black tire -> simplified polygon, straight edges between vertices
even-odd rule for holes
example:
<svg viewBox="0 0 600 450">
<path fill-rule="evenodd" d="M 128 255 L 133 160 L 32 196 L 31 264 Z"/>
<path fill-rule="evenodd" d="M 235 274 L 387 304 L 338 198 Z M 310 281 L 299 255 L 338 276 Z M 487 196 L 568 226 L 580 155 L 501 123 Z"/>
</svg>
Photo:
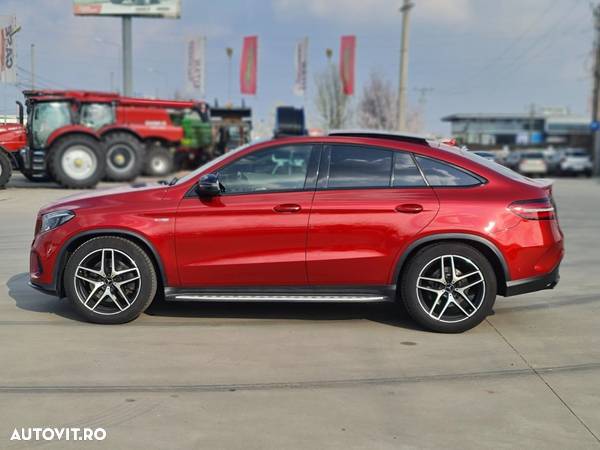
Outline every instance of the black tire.
<svg viewBox="0 0 600 450">
<path fill-rule="evenodd" d="M 152 303 L 157 291 L 158 282 L 156 272 L 153 264 L 147 253 L 138 245 L 127 239 L 114 236 L 104 236 L 90 239 L 76 249 L 69 259 L 66 266 L 63 280 L 67 297 L 75 310 L 88 321 L 103 324 L 120 324 L 129 322 L 137 318 Z M 111 251 L 116 255 L 114 261 L 132 261 L 138 271 L 112 277 L 108 272 L 106 277 L 81 269 L 76 273 L 80 265 L 89 266 L 103 254 L 107 270 L 110 265 Z M 96 292 L 92 292 L 96 285 L 81 280 L 76 274 L 101 283 Z M 131 293 L 130 302 L 125 301 L 117 289 L 126 294 Z M 109 283 L 108 294 L 115 296 L 116 301 L 106 295 L 106 288 Z M 128 285 L 121 282 L 129 279 L 133 280 Z M 99 260 L 94 267 L 99 270 Z M 83 301 L 89 298 L 86 306 Z M 123 265 L 119 269 L 128 267 Z M 136 274 L 139 278 L 135 279 Z M 120 282 L 121 286 L 117 287 Z"/>
<path fill-rule="evenodd" d="M 76 134 L 64 137 L 55 142 L 50 149 L 48 160 L 48 166 L 51 177 L 63 187 L 71 189 L 83 189 L 95 187 L 98 183 L 105 175 L 106 159 L 104 151 L 101 143 L 92 137 L 82 134 Z M 75 148 L 79 149 L 86 153 L 92 162 L 87 172 L 75 177 L 66 170 L 63 163 L 66 155 Z"/>
<path fill-rule="evenodd" d="M 120 132 L 114 132 L 106 135 L 103 139 L 106 151 L 106 179 L 112 181 L 131 181 L 141 174 L 144 163 L 145 152 L 143 143 L 134 136 L 128 133 Z"/>
<path fill-rule="evenodd" d="M 491 313 L 497 293 L 497 282 L 494 270 L 486 257 L 473 247 L 457 242 L 433 244 L 418 251 L 406 264 L 401 278 L 400 299 L 404 304 L 408 313 L 414 321 L 427 330 L 444 333 L 459 333 L 471 329 L 480 323 Z M 473 277 L 450 283 L 446 286 L 438 282 L 428 285 L 444 292 L 436 306 L 437 294 L 417 289 L 420 274 L 429 270 L 439 270 L 436 265 L 442 256 L 446 257 L 444 264 L 450 266 L 448 255 L 454 255 L 456 273 L 466 274 L 460 271 L 460 267 L 472 267 L 470 263 L 480 272 Z M 476 281 L 481 277 L 482 281 L 472 288 L 464 291 L 468 296 L 475 295 L 471 299 L 473 308 L 469 305 L 456 289 L 465 287 L 469 283 Z M 449 291 L 459 302 L 458 307 L 451 302 L 444 313 L 445 304 L 450 297 Z M 436 314 L 440 316 L 442 320 L 435 318 Z M 434 317 L 428 314 L 432 312 Z"/>
<path fill-rule="evenodd" d="M 144 174 L 149 176 L 160 177 L 168 175 L 172 173 L 174 169 L 174 156 L 170 150 L 159 144 L 155 144 L 148 147 L 144 171 Z"/>
<path fill-rule="evenodd" d="M 11 161 L 8 155 L 0 147 L 0 189 L 4 189 L 6 185 L 9 181 L 12 175 L 12 166 Z"/>
</svg>

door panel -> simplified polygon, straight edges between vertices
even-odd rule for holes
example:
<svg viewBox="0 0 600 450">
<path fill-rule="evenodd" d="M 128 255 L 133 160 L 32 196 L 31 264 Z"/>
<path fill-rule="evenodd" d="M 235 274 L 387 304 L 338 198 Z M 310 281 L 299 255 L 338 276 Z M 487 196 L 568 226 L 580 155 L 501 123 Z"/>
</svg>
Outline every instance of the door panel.
<svg viewBox="0 0 600 450">
<path fill-rule="evenodd" d="M 307 248 L 307 260 L 308 282 L 313 285 L 384 285 L 390 283 L 390 275 L 399 252 L 409 240 L 430 223 L 435 216 L 439 206 L 436 195 L 431 188 L 323 190 L 316 192 L 311 210 Z"/>
<path fill-rule="evenodd" d="M 222 286 L 299 285 L 307 285 L 305 253 L 308 220 L 314 191 L 218 196 L 210 199 L 186 198 L 180 204 L 176 225 L 176 247 L 181 285 L 187 287 Z"/>
</svg>

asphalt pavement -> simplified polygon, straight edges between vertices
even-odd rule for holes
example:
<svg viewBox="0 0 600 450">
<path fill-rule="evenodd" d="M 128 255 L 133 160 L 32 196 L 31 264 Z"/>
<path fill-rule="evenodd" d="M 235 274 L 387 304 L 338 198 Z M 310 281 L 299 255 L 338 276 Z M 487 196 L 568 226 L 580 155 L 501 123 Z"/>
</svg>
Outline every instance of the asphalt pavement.
<svg viewBox="0 0 600 450">
<path fill-rule="evenodd" d="M 106 326 L 84 323 L 71 311 L 66 302 L 34 291 L 27 285 L 29 253 L 36 212 L 43 204 L 69 194 L 50 183 L 33 185 L 17 174 L 0 197 L 0 448 L 225 449 L 259 449 L 538 448 L 577 449 L 600 448 L 600 183 L 587 179 L 559 179 L 554 186 L 560 220 L 566 236 L 566 257 L 561 267 L 561 281 L 555 289 L 496 301 L 495 314 L 473 330 L 456 336 L 424 332 L 389 304 L 159 304 L 130 325 Z M 103 442 L 23 442 L 9 440 L 15 427 L 103 427 L 108 435 Z"/>
</svg>

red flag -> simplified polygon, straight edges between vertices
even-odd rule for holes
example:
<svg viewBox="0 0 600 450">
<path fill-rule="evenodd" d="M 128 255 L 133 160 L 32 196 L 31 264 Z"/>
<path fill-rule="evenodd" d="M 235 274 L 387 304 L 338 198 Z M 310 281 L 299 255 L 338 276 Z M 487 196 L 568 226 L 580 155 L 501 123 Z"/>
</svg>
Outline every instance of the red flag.
<svg viewBox="0 0 600 450">
<path fill-rule="evenodd" d="M 343 91 L 345 95 L 354 95 L 355 77 L 355 62 L 356 40 L 356 36 L 352 35 L 353 36 L 342 36 L 341 40 L 340 57 L 340 77 L 343 87 Z"/>
<path fill-rule="evenodd" d="M 258 47 L 257 36 L 249 36 L 244 38 L 243 50 L 241 58 L 240 75 L 240 86 L 242 94 L 255 95 L 257 88 L 257 53 Z"/>
</svg>

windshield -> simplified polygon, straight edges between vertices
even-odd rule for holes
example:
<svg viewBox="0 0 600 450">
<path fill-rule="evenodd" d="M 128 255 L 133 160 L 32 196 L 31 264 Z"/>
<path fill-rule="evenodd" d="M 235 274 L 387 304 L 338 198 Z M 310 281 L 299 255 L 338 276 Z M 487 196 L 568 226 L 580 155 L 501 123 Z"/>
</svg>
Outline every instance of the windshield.
<svg viewBox="0 0 600 450">
<path fill-rule="evenodd" d="M 201 166 L 178 180 L 177 180 L 176 184 L 184 183 L 192 179 L 202 172 L 206 171 L 215 166 L 225 159 L 244 150 L 252 144 L 247 144 L 225 153 Z"/>
<path fill-rule="evenodd" d="M 527 153 L 523 155 L 524 160 L 525 159 L 544 159 L 544 155 L 541 153 Z"/>
<path fill-rule="evenodd" d="M 41 148 L 45 147 L 49 136 L 58 128 L 71 124 L 70 105 L 68 102 L 43 102 L 35 105 L 34 111 L 31 119 L 32 141 L 34 148 Z"/>
</svg>

